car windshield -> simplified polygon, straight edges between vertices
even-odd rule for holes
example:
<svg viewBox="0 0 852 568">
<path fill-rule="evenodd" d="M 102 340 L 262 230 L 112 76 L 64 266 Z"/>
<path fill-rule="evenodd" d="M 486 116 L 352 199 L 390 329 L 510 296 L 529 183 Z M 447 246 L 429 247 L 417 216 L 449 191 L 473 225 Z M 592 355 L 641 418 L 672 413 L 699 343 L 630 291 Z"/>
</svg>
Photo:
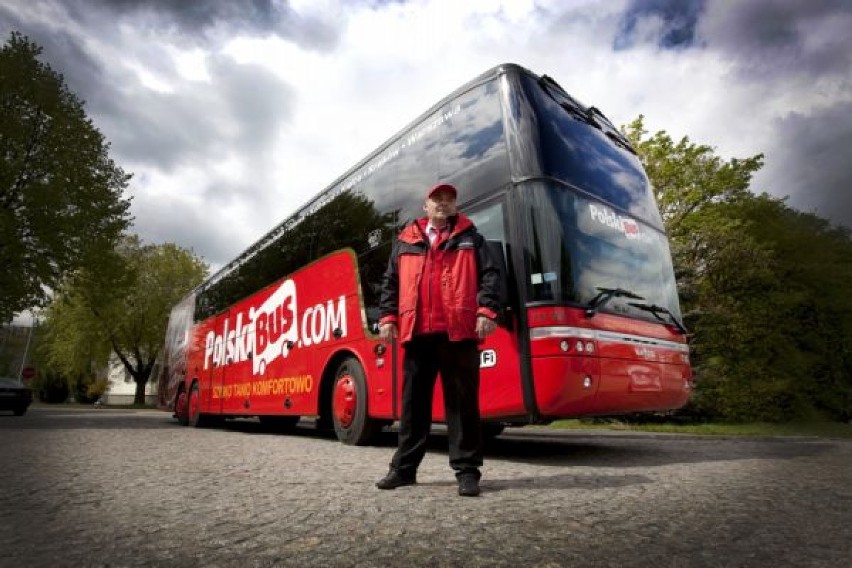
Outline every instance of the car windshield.
<svg viewBox="0 0 852 568">
<path fill-rule="evenodd" d="M 0 387 L 18 387 L 22 386 L 20 382 L 15 378 L 4 377 L 0 377 Z"/>
<path fill-rule="evenodd" d="M 604 290 L 622 289 L 642 298 L 641 302 L 625 294 L 617 294 L 600 306 L 598 311 L 610 312 L 648 320 L 659 321 L 653 314 L 630 304 L 642 303 L 664 307 L 680 320 L 680 310 L 668 243 L 664 234 L 644 223 L 617 211 L 599 201 L 584 197 L 556 181 L 530 183 L 520 188 L 519 194 L 523 207 L 527 256 L 527 300 L 577 304 L 587 306 Z"/>
</svg>

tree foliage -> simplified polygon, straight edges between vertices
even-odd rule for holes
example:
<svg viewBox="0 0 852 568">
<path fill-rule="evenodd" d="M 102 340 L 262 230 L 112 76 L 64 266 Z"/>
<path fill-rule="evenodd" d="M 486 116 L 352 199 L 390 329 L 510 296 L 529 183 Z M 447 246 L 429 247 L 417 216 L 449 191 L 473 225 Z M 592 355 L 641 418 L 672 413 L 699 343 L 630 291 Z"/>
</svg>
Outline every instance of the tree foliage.
<svg viewBox="0 0 852 568">
<path fill-rule="evenodd" d="M 135 404 L 143 404 L 145 387 L 163 344 L 169 311 L 179 299 L 203 280 L 207 266 L 192 253 L 173 244 L 143 245 L 137 237 L 126 237 L 114 251 L 104 255 L 97 270 L 82 270 L 61 286 L 46 313 L 47 332 L 43 345 L 48 363 L 68 376 L 91 372 L 92 363 L 102 368 L 114 352 L 136 383 Z"/>
<path fill-rule="evenodd" d="M 0 47 L 0 264 L 0 321 L 9 321 L 16 312 L 46 301 L 46 288 L 53 288 L 69 273 L 100 257 L 103 251 L 112 248 L 121 233 L 129 224 L 129 201 L 121 197 L 130 177 L 108 157 L 108 145 L 85 113 L 82 102 L 66 86 L 62 76 L 38 60 L 42 49 L 18 33 L 12 33 L 7 43 Z"/>
<path fill-rule="evenodd" d="M 695 410 L 714 419 L 779 421 L 824 416 L 845 420 L 852 416 L 852 301 L 846 291 L 852 275 L 852 241 L 847 230 L 831 226 L 825 219 L 791 209 L 780 199 L 748 192 L 752 176 L 762 165 L 762 155 L 726 161 L 719 158 L 709 146 L 698 145 L 683 137 L 677 144 L 663 131 L 648 137 L 641 116 L 624 130 L 638 151 L 655 189 L 670 240 L 685 318 L 692 332 L 691 345 L 696 377 Z"/>
</svg>

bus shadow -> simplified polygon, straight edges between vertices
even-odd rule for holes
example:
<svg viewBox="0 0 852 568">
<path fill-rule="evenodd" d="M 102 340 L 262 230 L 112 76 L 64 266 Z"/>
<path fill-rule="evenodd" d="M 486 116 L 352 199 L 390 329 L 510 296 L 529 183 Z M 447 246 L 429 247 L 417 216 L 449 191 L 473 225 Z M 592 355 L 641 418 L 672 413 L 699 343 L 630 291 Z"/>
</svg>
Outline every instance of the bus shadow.
<svg viewBox="0 0 852 568">
<path fill-rule="evenodd" d="M 762 459 L 783 460 L 820 455 L 834 447 L 830 442 L 784 438 L 769 438 L 723 439 L 691 436 L 658 437 L 648 436 L 621 436 L 586 434 L 565 434 L 542 438 L 517 433 L 498 437 L 487 442 L 485 446 L 485 459 L 504 459 L 510 461 L 547 466 L 585 466 L 602 468 L 649 467 L 669 465 Z"/>
<path fill-rule="evenodd" d="M 819 455 L 835 447 L 831 442 L 804 438 L 722 438 L 679 435 L 660 437 L 626 433 L 622 434 L 578 432 L 556 430 L 542 434 L 540 430 L 530 432 L 520 428 L 511 428 L 500 436 L 486 441 L 484 445 L 484 457 L 486 461 L 495 460 L 555 467 L 585 466 L 603 468 L 648 467 L 681 464 L 761 459 L 782 460 Z M 318 429 L 313 423 L 304 421 L 294 428 L 278 431 L 251 419 L 225 421 L 225 429 L 253 435 L 290 435 L 338 442 L 332 429 Z M 444 427 L 436 427 L 430 435 L 426 452 L 448 455 L 448 439 Z M 370 445 L 387 449 L 391 453 L 398 443 L 396 430 L 386 428 L 377 435 Z M 555 479 L 553 483 L 560 484 L 574 478 L 569 476 L 564 479 Z M 542 479 L 537 477 L 529 481 L 537 483 Z"/>
<path fill-rule="evenodd" d="M 555 467 L 585 466 L 603 468 L 648 467 L 676 464 L 762 459 L 783 460 L 821 455 L 837 445 L 830 440 L 785 437 L 733 438 L 681 435 L 644 435 L 633 433 L 553 430 L 537 428 L 508 428 L 501 436 L 485 441 L 484 452 L 486 461 L 495 460 Z M 60 407 L 32 407 L 25 416 L 18 417 L 0 413 L 0 429 L 27 430 L 123 429 L 140 430 L 183 429 L 168 413 L 159 411 L 105 410 L 64 409 Z M 331 444 L 339 444 L 331 428 L 317 428 L 312 420 L 303 420 L 298 426 L 284 429 L 272 427 L 253 419 L 229 419 L 218 424 L 212 429 L 249 435 L 295 436 L 325 441 Z M 426 451 L 448 455 L 447 437 L 443 426 L 436 426 L 430 436 Z M 397 436 L 395 429 L 386 428 L 371 442 L 374 447 L 386 448 L 390 455 L 396 446 Z"/>
<path fill-rule="evenodd" d="M 486 463 L 490 460 L 504 460 L 510 462 L 556 467 L 582 466 L 604 468 L 649 467 L 682 464 L 764 459 L 771 460 L 784 460 L 821 455 L 835 447 L 830 441 L 789 438 L 751 438 L 739 439 L 686 436 L 663 437 L 598 435 L 585 433 L 579 434 L 556 433 L 546 437 L 526 435 L 521 428 L 486 441 L 484 447 L 484 458 Z M 430 435 L 428 451 L 448 454 L 447 434 L 440 432 Z M 376 444 L 392 448 L 396 446 L 396 433 L 384 432 Z"/>
</svg>

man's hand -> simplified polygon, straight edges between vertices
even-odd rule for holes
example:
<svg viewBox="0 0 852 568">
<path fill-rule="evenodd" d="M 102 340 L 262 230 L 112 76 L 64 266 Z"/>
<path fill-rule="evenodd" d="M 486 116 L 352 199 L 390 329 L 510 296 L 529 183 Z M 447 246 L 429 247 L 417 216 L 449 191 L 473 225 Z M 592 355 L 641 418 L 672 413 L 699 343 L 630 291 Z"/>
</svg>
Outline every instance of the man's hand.
<svg viewBox="0 0 852 568">
<path fill-rule="evenodd" d="M 476 332 L 479 338 L 484 338 L 494 332 L 497 326 L 496 322 L 485 316 L 477 316 Z"/>
<path fill-rule="evenodd" d="M 382 323 L 379 328 L 379 334 L 380 338 L 386 341 L 390 341 L 397 337 L 397 326 L 393 323 Z"/>
</svg>

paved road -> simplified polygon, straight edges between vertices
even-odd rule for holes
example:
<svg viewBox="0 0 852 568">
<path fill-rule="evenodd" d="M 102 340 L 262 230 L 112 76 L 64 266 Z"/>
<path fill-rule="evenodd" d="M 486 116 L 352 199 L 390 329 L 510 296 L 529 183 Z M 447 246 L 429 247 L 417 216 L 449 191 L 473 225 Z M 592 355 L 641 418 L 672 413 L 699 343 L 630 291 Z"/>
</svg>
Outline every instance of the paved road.
<svg viewBox="0 0 852 568">
<path fill-rule="evenodd" d="M 181 428 L 166 414 L 154 411 L 83 410 L 34 408 L 25 417 L 0 416 L 0 470 L 4 482 L 0 499 L 0 566 L 538 566 L 774 566 L 849 566 L 852 549 L 852 441 L 796 438 L 731 439 L 515 429 L 489 444 L 480 499 L 459 498 L 447 463 L 446 438 L 437 434 L 420 472 L 420 485 L 382 492 L 372 484 L 385 473 L 396 437 L 388 432 L 375 447 L 354 448 L 342 445 L 327 434 L 303 427 L 292 435 L 269 433 L 253 422 L 241 421 L 219 430 Z"/>
</svg>

